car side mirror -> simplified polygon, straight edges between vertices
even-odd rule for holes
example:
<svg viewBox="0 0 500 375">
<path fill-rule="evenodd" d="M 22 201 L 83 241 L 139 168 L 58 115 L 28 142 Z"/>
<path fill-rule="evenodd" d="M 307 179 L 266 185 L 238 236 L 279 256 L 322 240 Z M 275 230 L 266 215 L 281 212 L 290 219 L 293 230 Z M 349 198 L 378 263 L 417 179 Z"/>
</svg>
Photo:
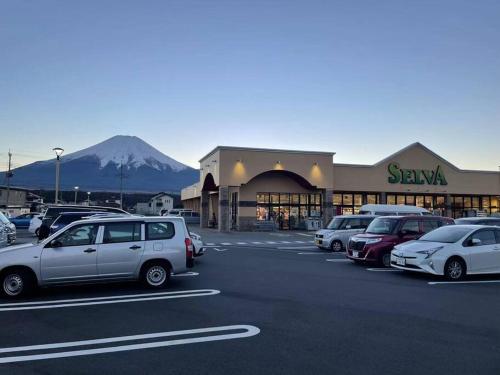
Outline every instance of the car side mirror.
<svg viewBox="0 0 500 375">
<path fill-rule="evenodd" d="M 481 240 L 477 238 L 472 238 L 470 241 L 470 245 L 473 246 L 477 246 L 481 245 Z"/>
<path fill-rule="evenodd" d="M 52 240 L 50 243 L 51 247 L 53 248 L 57 248 L 62 247 L 62 245 L 61 241 L 57 240 Z"/>
</svg>

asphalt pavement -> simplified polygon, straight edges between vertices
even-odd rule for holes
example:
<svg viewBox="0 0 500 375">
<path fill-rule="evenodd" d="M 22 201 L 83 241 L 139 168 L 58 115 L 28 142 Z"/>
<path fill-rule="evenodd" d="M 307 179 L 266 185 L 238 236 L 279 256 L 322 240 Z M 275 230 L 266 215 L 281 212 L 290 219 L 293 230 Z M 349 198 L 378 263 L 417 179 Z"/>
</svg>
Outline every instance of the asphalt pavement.
<svg viewBox="0 0 500 375">
<path fill-rule="evenodd" d="M 500 374 L 500 277 L 473 278 L 462 284 L 447 284 L 438 278 L 352 264 L 342 254 L 319 251 L 308 242 L 312 237 L 296 234 L 269 241 L 269 234 L 206 238 L 211 234 L 203 233 L 205 242 L 211 243 L 204 256 L 198 258 L 193 273 L 172 277 L 170 287 L 159 292 L 144 289 L 136 283 L 58 287 L 42 290 L 33 298 L 23 301 L 0 301 L 0 312 L 2 319 L 0 354 L 0 374 L 303 374 Z"/>
</svg>

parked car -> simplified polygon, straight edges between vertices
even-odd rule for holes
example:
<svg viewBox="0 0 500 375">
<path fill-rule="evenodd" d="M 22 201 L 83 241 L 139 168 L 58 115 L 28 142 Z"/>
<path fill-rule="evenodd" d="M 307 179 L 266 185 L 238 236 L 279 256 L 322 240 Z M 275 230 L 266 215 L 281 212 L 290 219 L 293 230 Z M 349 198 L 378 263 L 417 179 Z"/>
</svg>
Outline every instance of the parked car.
<svg viewBox="0 0 500 375">
<path fill-rule="evenodd" d="M 42 223 L 39 229 L 38 237 L 40 241 L 41 240 L 47 238 L 50 234 L 50 227 L 54 221 L 61 213 L 66 212 L 80 212 L 99 211 L 106 212 L 127 214 L 127 212 L 117 208 L 93 206 L 66 205 L 55 205 L 53 206 L 49 206 L 46 211 L 42 220 Z"/>
<path fill-rule="evenodd" d="M 33 217 L 30 222 L 30 224 L 28 229 L 30 233 L 35 234 L 38 238 L 39 233 L 39 229 L 42 223 L 42 221 L 44 214 L 38 214 L 38 215 Z"/>
<path fill-rule="evenodd" d="M 193 242 L 193 246 L 194 256 L 196 257 L 200 256 L 204 254 L 204 245 L 201 236 L 195 233 L 191 232 L 190 231 L 190 236 Z"/>
<path fill-rule="evenodd" d="M 11 223 L 13 223 L 18 229 L 21 228 L 29 228 L 32 218 L 39 215 L 39 213 L 25 213 L 9 219 Z"/>
<path fill-rule="evenodd" d="M 123 215 L 121 214 L 112 214 L 100 211 L 81 211 L 79 212 L 64 212 L 58 215 L 59 216 L 55 219 L 50 227 L 50 235 L 54 234 L 66 226 L 75 221 L 81 220 L 85 218 L 93 218 L 102 217 L 105 215 Z"/>
<path fill-rule="evenodd" d="M 361 214 L 381 216 L 391 216 L 395 215 L 399 216 L 416 215 L 433 215 L 429 211 L 424 208 L 414 206 L 406 205 L 375 204 L 367 204 L 362 206 L 361 207 L 359 213 Z"/>
<path fill-rule="evenodd" d="M 408 271 L 421 272 L 444 276 L 448 279 L 453 281 L 462 279 L 469 274 L 500 273 L 500 228 L 492 226 L 462 225 L 451 226 L 439 228 L 423 236 L 418 240 L 396 246 L 391 253 L 391 266 Z"/>
<path fill-rule="evenodd" d="M 500 226 L 500 217 L 467 217 L 469 218 L 465 218 L 455 219 L 455 223 L 457 224 L 464 225 L 462 224 L 471 225 L 487 225 Z"/>
<path fill-rule="evenodd" d="M 346 253 L 347 257 L 357 262 L 367 262 L 390 267 L 390 262 L 391 252 L 395 245 L 412 240 L 414 240 L 431 231 L 442 226 L 447 225 L 454 224 L 453 219 L 444 217 L 432 216 L 416 216 L 391 216 L 379 217 L 373 220 L 363 234 L 358 234 L 351 237 L 349 241 Z"/>
<path fill-rule="evenodd" d="M 8 244 L 11 244 L 15 242 L 17 237 L 17 233 L 15 225 L 11 223 L 7 217 L 2 213 L 0 211 L 0 222 L 4 225 L 7 232 L 7 238 Z"/>
<path fill-rule="evenodd" d="M 12 247 L 7 251 L 0 252 L 0 289 L 6 297 L 17 297 L 29 292 L 38 286 L 48 286 L 53 284 L 126 280 L 140 280 L 149 288 L 161 288 L 167 285 L 171 273 L 182 273 L 193 266 L 193 244 L 183 218 L 163 217 L 129 217 L 87 219 L 73 222 L 61 231 L 36 244 L 25 244 Z"/>
<path fill-rule="evenodd" d="M 6 225 L 2 222 L 0 222 L 0 249 L 4 247 L 8 246 L 8 230 Z"/>
<path fill-rule="evenodd" d="M 363 233 L 376 216 L 372 215 L 346 215 L 344 216 L 336 216 L 330 221 L 326 228 L 320 230 L 315 233 L 315 243 L 319 248 L 334 251 L 341 251 L 346 249 L 348 241 L 351 236 L 359 233 Z"/>
<path fill-rule="evenodd" d="M 181 213 L 184 212 L 192 212 L 192 209 L 171 209 L 164 214 L 167 216 L 181 216 Z"/>
</svg>

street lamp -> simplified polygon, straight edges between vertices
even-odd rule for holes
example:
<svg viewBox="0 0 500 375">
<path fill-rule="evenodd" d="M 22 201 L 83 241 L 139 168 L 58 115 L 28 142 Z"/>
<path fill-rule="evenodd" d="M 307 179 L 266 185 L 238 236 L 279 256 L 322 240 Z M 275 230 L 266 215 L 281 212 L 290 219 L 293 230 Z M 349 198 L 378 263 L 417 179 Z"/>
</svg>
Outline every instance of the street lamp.
<svg viewBox="0 0 500 375">
<path fill-rule="evenodd" d="M 87 198 L 88 196 L 87 201 L 89 207 L 90 205 L 90 198 L 91 192 L 87 192 Z"/>
<path fill-rule="evenodd" d="M 60 181 L 59 183 L 60 167 L 60 157 L 63 153 L 64 151 L 65 150 L 59 147 L 53 148 L 54 153 L 55 151 L 56 157 L 56 174 L 55 193 L 55 204 L 57 204 L 59 199 L 58 194 L 59 196 L 59 187 Z"/>
<path fill-rule="evenodd" d="M 76 186 L 74 187 L 75 193 L 75 197 L 74 202 L 76 206 L 77 203 L 77 196 L 79 188 L 80 187 Z"/>
</svg>

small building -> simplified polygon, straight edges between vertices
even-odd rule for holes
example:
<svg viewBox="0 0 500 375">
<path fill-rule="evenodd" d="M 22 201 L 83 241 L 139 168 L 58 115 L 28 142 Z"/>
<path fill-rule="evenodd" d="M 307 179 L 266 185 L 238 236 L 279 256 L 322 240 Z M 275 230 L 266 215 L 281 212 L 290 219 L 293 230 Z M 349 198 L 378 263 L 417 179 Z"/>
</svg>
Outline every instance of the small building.
<svg viewBox="0 0 500 375">
<path fill-rule="evenodd" d="M 219 230 L 252 230 L 261 222 L 273 221 L 278 224 L 280 229 L 303 229 L 305 221 L 319 218 L 325 225 L 334 215 L 358 213 L 363 204 L 373 203 L 414 205 L 425 208 L 435 214 L 456 218 L 466 216 L 499 214 L 500 210 L 500 171 L 462 170 L 420 143 L 416 142 L 372 165 L 340 164 L 333 162 L 334 152 L 282 150 L 218 146 L 200 160 L 200 182 L 182 189 L 181 196 L 183 206 L 200 212 L 202 227 L 208 227 L 210 222 L 216 223 Z"/>
<path fill-rule="evenodd" d="M 138 202 L 135 207 L 135 211 L 137 214 L 158 216 L 174 208 L 174 199 L 171 195 L 164 193 L 159 193 L 151 198 L 148 203 Z"/>
<path fill-rule="evenodd" d="M 8 206 L 24 206 L 27 204 L 29 191 L 26 189 L 14 187 L 7 188 L 6 186 L 0 186 L 0 207 L 5 208 Z"/>
</svg>

